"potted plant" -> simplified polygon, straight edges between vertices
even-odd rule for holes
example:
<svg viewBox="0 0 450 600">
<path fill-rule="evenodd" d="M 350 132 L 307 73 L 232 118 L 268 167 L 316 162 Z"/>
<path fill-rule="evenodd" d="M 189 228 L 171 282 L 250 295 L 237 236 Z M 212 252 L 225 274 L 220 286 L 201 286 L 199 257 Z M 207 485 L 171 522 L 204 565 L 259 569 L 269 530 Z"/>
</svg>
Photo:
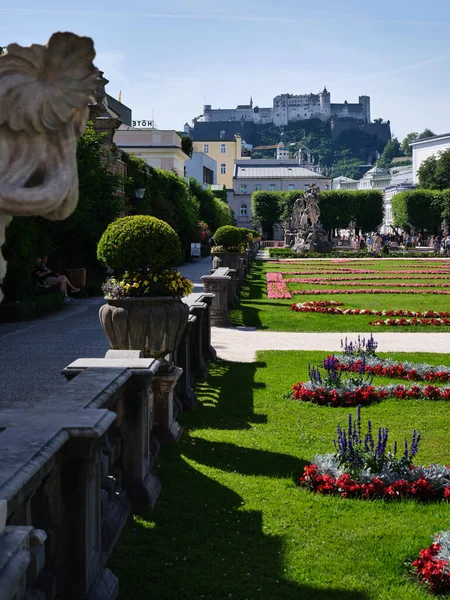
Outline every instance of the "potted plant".
<svg viewBox="0 0 450 600">
<path fill-rule="evenodd" d="M 182 297 L 192 292 L 192 283 L 172 268 L 181 258 L 181 245 L 177 234 L 166 222 L 147 215 L 135 215 L 121 218 L 110 224 L 101 237 L 97 249 L 97 258 L 109 268 L 115 269 L 113 274 L 102 287 L 107 303 L 100 308 L 100 320 L 112 348 L 117 349 L 132 349 L 143 350 L 145 357 L 162 358 L 176 349 L 185 328 L 188 318 L 188 306 L 181 301 Z"/>
<path fill-rule="evenodd" d="M 214 258 L 219 258 L 221 267 L 227 267 L 231 269 L 235 269 L 238 274 L 241 270 L 241 258 L 246 246 L 242 239 L 242 235 L 241 230 L 233 226 L 222 226 L 216 230 L 214 237 L 215 245 L 211 251 Z"/>
</svg>

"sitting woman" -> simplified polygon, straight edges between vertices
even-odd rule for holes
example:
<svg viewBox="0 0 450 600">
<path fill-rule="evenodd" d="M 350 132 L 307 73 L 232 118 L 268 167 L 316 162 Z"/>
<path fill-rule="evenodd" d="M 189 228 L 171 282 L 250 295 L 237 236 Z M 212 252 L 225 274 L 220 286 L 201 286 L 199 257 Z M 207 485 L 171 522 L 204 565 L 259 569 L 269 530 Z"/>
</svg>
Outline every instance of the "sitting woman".
<svg viewBox="0 0 450 600">
<path fill-rule="evenodd" d="M 67 293 L 69 289 L 73 294 L 81 290 L 72 285 L 66 276 L 55 273 L 47 267 L 47 263 L 48 257 L 36 258 L 36 270 L 34 271 L 34 275 L 37 279 L 39 281 L 43 282 L 46 287 L 50 287 L 54 285 L 59 285 L 60 289 L 64 294 L 67 300 L 71 300 Z"/>
</svg>

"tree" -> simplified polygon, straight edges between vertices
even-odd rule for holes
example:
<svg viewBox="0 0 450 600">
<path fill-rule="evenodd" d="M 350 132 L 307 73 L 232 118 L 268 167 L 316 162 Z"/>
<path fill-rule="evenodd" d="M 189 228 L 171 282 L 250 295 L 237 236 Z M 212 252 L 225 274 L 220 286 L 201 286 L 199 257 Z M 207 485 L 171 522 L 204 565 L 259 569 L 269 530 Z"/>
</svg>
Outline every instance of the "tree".
<svg viewBox="0 0 450 600">
<path fill-rule="evenodd" d="M 226 225 L 233 225 L 234 220 L 231 208 L 227 203 L 215 196 L 213 192 L 209 189 L 204 189 L 201 185 L 195 178 L 191 178 L 189 186 L 190 194 L 193 195 L 199 204 L 199 219 L 208 224 L 209 228 L 213 233 L 220 227 Z"/>
<path fill-rule="evenodd" d="M 374 231 L 383 223 L 384 209 L 383 192 L 376 190 L 358 190 L 350 193 L 352 193 L 353 202 L 352 213 L 352 220 L 357 228 L 361 229 L 363 233 Z"/>
<path fill-rule="evenodd" d="M 399 142 L 397 138 L 392 138 L 394 139 L 389 140 L 384 148 L 383 152 L 377 164 L 381 167 L 387 168 L 391 163 L 393 158 L 398 157 L 402 155 L 402 150 Z"/>
<path fill-rule="evenodd" d="M 402 143 L 402 151 L 405 156 L 411 156 L 412 149 L 411 148 L 411 142 L 416 141 L 418 138 L 419 134 L 416 132 L 412 132 L 408 134 L 407 134 L 403 140 Z"/>
<path fill-rule="evenodd" d="M 192 139 L 188 136 L 181 136 L 181 146 L 182 150 L 187 156 L 192 157 L 193 151 L 193 143 Z"/>
<path fill-rule="evenodd" d="M 334 164 L 330 173 L 330 177 L 335 178 L 341 176 L 349 177 L 356 180 L 360 179 L 361 175 L 361 170 L 360 166 L 364 164 L 362 160 L 354 158 L 350 158 L 341 160 Z"/>
<path fill-rule="evenodd" d="M 432 156 L 424 161 L 418 170 L 419 182 L 422 188 L 434 190 L 442 190 L 450 188 L 450 149 L 442 152 L 437 156 Z"/>
<path fill-rule="evenodd" d="M 427 230 L 430 232 L 435 232 L 439 231 L 442 218 L 441 214 L 443 208 L 439 201 L 440 194 L 434 190 L 417 189 L 396 194 L 392 199 L 393 216 L 394 225 L 406 231 L 410 231 L 412 226 L 416 230 Z"/>
<path fill-rule="evenodd" d="M 420 140 L 429 138 L 435 136 L 434 131 L 433 133 L 430 129 L 426 128 L 421 134 L 419 134 L 417 139 L 419 139 Z"/>
<path fill-rule="evenodd" d="M 275 192 L 257 191 L 252 194 L 252 209 L 253 221 L 255 225 L 261 227 L 266 234 L 268 239 L 273 239 L 273 226 L 280 220 L 280 201 L 282 192 Z"/>
</svg>

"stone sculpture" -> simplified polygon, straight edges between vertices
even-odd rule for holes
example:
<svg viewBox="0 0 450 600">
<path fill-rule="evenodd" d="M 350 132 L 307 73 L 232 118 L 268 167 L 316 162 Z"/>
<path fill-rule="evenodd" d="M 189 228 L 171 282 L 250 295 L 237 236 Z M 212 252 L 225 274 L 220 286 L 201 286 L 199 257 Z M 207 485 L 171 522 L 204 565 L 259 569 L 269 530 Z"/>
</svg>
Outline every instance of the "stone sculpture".
<svg viewBox="0 0 450 600">
<path fill-rule="evenodd" d="M 12 44 L 7 47 L 7 53 L 0 57 L 0 285 L 6 273 L 6 263 L 1 253 L 1 248 L 4 243 L 6 228 L 13 216 L 41 216 L 53 220 L 64 220 L 75 210 L 78 199 L 78 181 L 76 155 L 77 141 L 84 131 L 88 115 L 88 99 L 96 87 L 98 72 L 92 62 L 95 56 L 93 41 L 89 38 L 60 32 L 53 35 L 46 46 L 34 44 L 29 47 Z"/>
<path fill-rule="evenodd" d="M 303 198 L 298 198 L 294 205 L 292 214 L 289 220 L 286 236 L 286 243 L 291 246 L 292 250 L 299 254 L 303 254 L 307 252 L 332 252 L 332 246 L 320 221 L 320 212 L 318 195 L 320 191 L 318 187 L 312 184 L 307 191 Z"/>
</svg>

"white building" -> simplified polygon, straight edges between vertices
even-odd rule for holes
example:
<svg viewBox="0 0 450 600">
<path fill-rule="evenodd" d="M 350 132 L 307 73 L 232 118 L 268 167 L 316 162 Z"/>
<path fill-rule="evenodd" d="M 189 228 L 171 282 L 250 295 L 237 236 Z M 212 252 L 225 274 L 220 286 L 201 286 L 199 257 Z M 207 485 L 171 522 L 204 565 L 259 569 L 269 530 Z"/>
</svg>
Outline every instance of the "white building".
<svg viewBox="0 0 450 600">
<path fill-rule="evenodd" d="M 331 179 L 325 176 L 300 166 L 298 160 L 252 159 L 254 160 L 236 160 L 233 181 L 233 193 L 229 194 L 228 201 L 234 211 L 236 222 L 239 227 L 252 227 L 252 216 L 251 197 L 253 192 L 262 190 L 271 191 L 289 191 L 304 190 L 312 184 L 316 185 L 322 190 L 331 190 Z M 274 239 L 282 239 L 282 232 L 280 227 L 274 229 L 279 233 Z"/>
<path fill-rule="evenodd" d="M 408 191 L 414 189 L 413 178 L 413 173 L 411 169 L 403 171 L 394 174 L 388 187 L 385 188 L 384 193 L 384 220 L 381 229 L 381 233 L 388 234 L 393 232 L 393 227 L 392 198 L 397 194 L 404 191 Z"/>
<path fill-rule="evenodd" d="M 444 151 L 450 149 L 450 133 L 447 133 L 416 141 L 411 143 L 413 155 L 413 182 L 416 186 L 419 182 L 418 171 L 422 163 L 428 158 L 432 156 L 437 156 Z"/>
<path fill-rule="evenodd" d="M 184 177 L 184 172 L 185 162 L 190 158 L 182 151 L 181 144 L 181 137 L 173 130 L 159 130 L 144 128 L 137 128 L 121 125 L 114 135 L 114 142 L 118 147 L 126 152 L 135 154 L 143 158 L 149 166 L 169 171 L 174 171 L 180 176 Z"/>
<path fill-rule="evenodd" d="M 383 191 L 386 187 L 390 185 L 392 174 L 387 170 L 376 165 L 364 174 L 364 176 L 359 180 L 355 180 L 344 176 L 340 176 L 334 179 L 333 178 L 332 189 L 353 190 L 376 190 Z"/>
</svg>

